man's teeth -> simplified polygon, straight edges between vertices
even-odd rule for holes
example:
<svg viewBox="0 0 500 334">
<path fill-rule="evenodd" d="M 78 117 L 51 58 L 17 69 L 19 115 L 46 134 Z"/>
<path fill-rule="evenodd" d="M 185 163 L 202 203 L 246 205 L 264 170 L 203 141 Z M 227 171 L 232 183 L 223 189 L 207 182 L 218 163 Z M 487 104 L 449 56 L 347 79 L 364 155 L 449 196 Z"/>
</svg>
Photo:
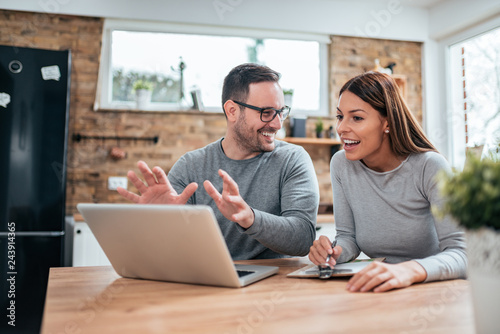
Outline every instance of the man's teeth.
<svg viewBox="0 0 500 334">
<path fill-rule="evenodd" d="M 357 141 L 344 139 L 344 143 L 347 144 L 356 144 L 360 142 L 361 141 Z"/>
<path fill-rule="evenodd" d="M 268 137 L 274 136 L 275 133 L 273 132 L 263 132 L 261 133 L 265 136 L 270 136 Z"/>
</svg>

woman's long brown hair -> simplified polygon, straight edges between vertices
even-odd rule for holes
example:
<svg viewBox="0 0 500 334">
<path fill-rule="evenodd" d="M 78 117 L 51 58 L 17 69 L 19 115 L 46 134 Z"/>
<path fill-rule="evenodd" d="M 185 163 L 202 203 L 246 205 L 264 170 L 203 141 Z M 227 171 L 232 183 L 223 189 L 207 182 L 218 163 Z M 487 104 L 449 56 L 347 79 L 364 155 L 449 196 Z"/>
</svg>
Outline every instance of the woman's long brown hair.
<svg viewBox="0 0 500 334">
<path fill-rule="evenodd" d="M 351 79 L 345 84 L 340 91 L 339 96 L 347 90 L 354 94 L 370 105 L 375 109 L 384 117 L 386 117 L 390 131 L 388 134 L 392 151 L 399 156 L 403 156 L 412 153 L 417 153 L 437 150 L 425 135 L 421 127 L 409 109 L 398 87 L 393 78 L 386 74 L 378 72 L 366 72 Z"/>
</svg>

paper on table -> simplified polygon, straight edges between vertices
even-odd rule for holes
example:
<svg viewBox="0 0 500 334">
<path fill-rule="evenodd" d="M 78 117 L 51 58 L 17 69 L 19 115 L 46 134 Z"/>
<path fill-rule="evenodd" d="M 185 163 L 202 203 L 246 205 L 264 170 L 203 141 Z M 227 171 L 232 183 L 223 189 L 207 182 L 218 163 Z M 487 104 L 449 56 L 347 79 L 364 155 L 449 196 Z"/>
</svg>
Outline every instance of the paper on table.
<svg viewBox="0 0 500 334">
<path fill-rule="evenodd" d="M 384 261 L 386 258 L 374 258 L 372 259 L 363 259 L 355 260 L 345 263 L 339 264 L 334 267 L 333 273 L 331 277 L 343 277 L 352 276 L 374 261 Z M 302 278 L 318 278 L 319 274 L 318 266 L 314 264 L 310 264 L 287 275 L 287 277 Z"/>
</svg>

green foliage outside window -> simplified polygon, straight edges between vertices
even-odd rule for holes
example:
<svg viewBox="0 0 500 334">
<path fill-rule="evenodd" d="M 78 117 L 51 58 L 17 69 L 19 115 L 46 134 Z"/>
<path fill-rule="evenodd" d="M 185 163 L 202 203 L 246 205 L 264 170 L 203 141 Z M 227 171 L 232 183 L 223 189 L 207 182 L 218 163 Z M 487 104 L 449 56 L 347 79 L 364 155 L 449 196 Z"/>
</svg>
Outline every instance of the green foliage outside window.
<svg viewBox="0 0 500 334">
<path fill-rule="evenodd" d="M 135 101 L 135 95 L 134 84 L 140 81 L 143 83 L 152 87 L 152 95 L 151 102 L 178 103 L 180 99 L 180 83 L 178 79 L 160 74 L 142 73 L 130 71 L 131 72 L 124 72 L 120 69 L 113 71 L 113 90 L 112 101 Z"/>
</svg>

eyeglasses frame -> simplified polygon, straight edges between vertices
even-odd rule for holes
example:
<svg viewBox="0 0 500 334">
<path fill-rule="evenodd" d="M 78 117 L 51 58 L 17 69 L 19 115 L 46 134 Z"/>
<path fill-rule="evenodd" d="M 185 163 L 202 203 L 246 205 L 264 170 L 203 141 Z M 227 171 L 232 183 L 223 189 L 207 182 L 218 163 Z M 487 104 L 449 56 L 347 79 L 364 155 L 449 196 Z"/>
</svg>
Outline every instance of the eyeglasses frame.
<svg viewBox="0 0 500 334">
<path fill-rule="evenodd" d="M 288 106 L 284 106 L 283 108 L 279 109 L 271 108 L 273 107 L 262 108 L 251 105 L 241 102 L 235 100 L 231 100 L 235 103 L 241 106 L 255 110 L 260 112 L 260 120 L 263 122 L 267 123 L 271 122 L 275 119 L 277 115 L 283 114 L 287 109 L 288 111 L 287 115 L 283 118 L 280 115 L 280 121 L 283 122 L 289 115 L 292 109 Z M 265 110 L 271 110 L 275 111 L 275 113 L 271 120 L 267 121 L 262 120 L 262 115 Z"/>
</svg>

